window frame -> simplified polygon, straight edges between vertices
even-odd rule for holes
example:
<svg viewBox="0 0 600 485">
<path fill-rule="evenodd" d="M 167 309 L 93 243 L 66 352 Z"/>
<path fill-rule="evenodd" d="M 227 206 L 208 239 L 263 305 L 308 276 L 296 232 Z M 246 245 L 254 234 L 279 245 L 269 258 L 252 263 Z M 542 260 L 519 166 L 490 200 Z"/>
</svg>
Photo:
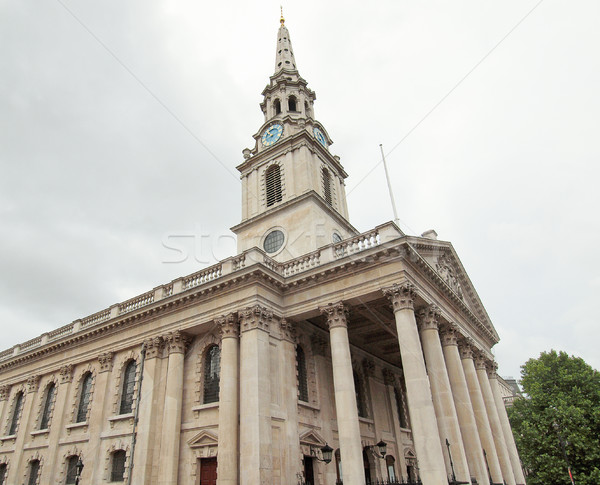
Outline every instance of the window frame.
<svg viewBox="0 0 600 485">
<path fill-rule="evenodd" d="M 94 374 L 90 371 L 86 371 L 82 376 L 80 383 L 75 416 L 75 423 L 86 423 L 90 407 L 94 380 Z M 82 406 L 85 400 L 85 408 Z"/>
<path fill-rule="evenodd" d="M 109 482 L 112 483 L 119 483 L 125 481 L 125 476 L 127 469 L 126 465 L 127 459 L 127 454 L 126 450 L 121 449 L 117 449 L 111 453 L 110 471 Z M 122 465 L 122 470 L 115 470 L 116 465 L 121 463 L 114 460 L 118 456 L 123 456 Z"/>
<path fill-rule="evenodd" d="M 45 386 L 44 396 L 41 408 L 41 414 L 40 414 L 38 430 L 45 430 L 49 429 L 52 417 L 54 405 L 54 402 L 56 398 L 57 390 L 57 386 L 55 381 L 51 381 Z"/>
<path fill-rule="evenodd" d="M 220 396 L 220 385 L 221 363 L 221 350 L 219 346 L 215 344 L 211 344 L 204 352 L 203 370 L 203 389 L 202 403 L 205 404 L 218 403 Z M 214 364 L 213 362 L 215 349 L 218 355 L 217 372 L 212 372 L 212 375 L 209 375 Z"/>
<path fill-rule="evenodd" d="M 22 413 L 25 395 L 23 390 L 19 390 L 15 395 L 13 402 L 11 415 L 7 431 L 9 436 L 16 435 L 18 431 L 20 422 L 21 413 Z"/>
<path fill-rule="evenodd" d="M 129 359 L 123 367 L 123 370 L 121 374 L 120 395 L 119 402 L 119 415 L 128 414 L 132 413 L 135 405 L 136 377 L 137 377 L 138 365 L 135 359 Z"/>
</svg>

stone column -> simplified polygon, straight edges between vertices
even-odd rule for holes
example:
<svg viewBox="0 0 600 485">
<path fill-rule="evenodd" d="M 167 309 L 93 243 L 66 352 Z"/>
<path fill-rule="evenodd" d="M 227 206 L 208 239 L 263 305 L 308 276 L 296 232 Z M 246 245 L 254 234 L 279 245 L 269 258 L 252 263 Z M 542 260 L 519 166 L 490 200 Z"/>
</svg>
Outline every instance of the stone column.
<svg viewBox="0 0 600 485">
<path fill-rule="evenodd" d="M 298 415 L 298 394 L 296 364 L 296 345 L 295 330 L 289 321 L 282 319 L 280 322 L 280 329 L 282 338 L 280 356 L 281 356 L 283 389 L 283 404 L 286 415 L 283 459 L 281 468 L 282 483 L 288 483 L 292 484 L 297 482 L 297 473 L 302 470 L 301 463 L 302 454 L 300 449 Z"/>
<path fill-rule="evenodd" d="M 429 305 L 428 307 L 420 311 L 417 318 L 431 389 L 438 425 L 442 449 L 447 451 L 446 440 L 450 443 L 450 450 L 452 458 L 455 476 L 458 481 L 470 482 L 470 474 L 454 402 L 439 335 L 439 322 L 440 310 L 434 305 Z M 452 468 L 450 464 L 450 457 L 448 453 L 443 453 L 446 460 L 446 471 L 448 476 L 452 478 Z"/>
<path fill-rule="evenodd" d="M 160 458 L 158 480 L 158 485 L 172 485 L 178 483 L 178 475 L 182 408 L 184 373 L 184 362 L 186 346 L 189 342 L 189 338 L 179 331 L 168 332 L 165 338 L 168 356 L 165 397 L 163 415 Z"/>
<path fill-rule="evenodd" d="M 419 466 L 419 472 L 423 485 L 440 485 L 447 484 L 446 472 L 429 382 L 416 323 L 413 304 L 416 297 L 416 289 L 410 282 L 383 289 L 384 294 L 391 300 L 395 316 L 400 352 L 407 392 L 408 405 L 415 449 Z"/>
<path fill-rule="evenodd" d="M 139 414 L 137 428 L 137 437 L 132 475 L 132 484 L 150 485 L 157 441 L 156 430 L 156 424 L 158 420 L 157 403 L 156 403 L 159 387 L 157 371 L 160 362 L 158 358 L 161 354 L 164 343 L 161 337 L 157 336 L 144 341 L 145 349 L 145 360 L 138 404 L 139 408 Z"/>
<path fill-rule="evenodd" d="M 240 407 L 240 485 L 270 485 L 272 481 L 272 442 L 270 405 L 271 401 L 270 376 L 270 326 L 272 322 L 273 314 L 265 308 L 257 305 L 239 312 L 241 334 L 240 345 L 240 395 L 244 402 Z"/>
<path fill-rule="evenodd" d="M 340 302 L 320 308 L 321 313 L 326 315 L 330 336 L 334 390 L 341 458 L 343 470 L 343 478 L 345 485 L 365 485 L 365 479 L 359 421 L 347 325 L 347 319 L 348 309 Z"/>
<path fill-rule="evenodd" d="M 461 355 L 462 363 L 467 383 L 479 434 L 482 446 L 486 453 L 487 459 L 487 464 L 493 482 L 501 484 L 503 482 L 500 464 L 497 455 L 490 425 L 481 389 L 474 364 L 472 346 L 467 342 L 461 342 L 459 347 Z"/>
<path fill-rule="evenodd" d="M 467 384 L 458 348 L 457 331 L 455 325 L 449 325 L 442 328 L 442 346 L 452 390 L 454 401 L 470 472 L 476 478 L 478 483 L 483 485 L 489 483 L 489 479 L 475 418 L 470 398 Z"/>
<path fill-rule="evenodd" d="M 221 332 L 221 355 L 220 366 L 218 432 L 218 460 L 217 481 L 218 485 L 237 485 L 239 474 L 239 325 L 236 314 L 230 314 L 216 320 Z"/>
<path fill-rule="evenodd" d="M 525 485 L 525 480 L 520 460 L 512 431 L 500 390 L 496 371 L 497 367 L 495 363 L 487 370 L 492 392 L 499 417 L 512 468 L 516 483 L 519 485 Z"/>
</svg>

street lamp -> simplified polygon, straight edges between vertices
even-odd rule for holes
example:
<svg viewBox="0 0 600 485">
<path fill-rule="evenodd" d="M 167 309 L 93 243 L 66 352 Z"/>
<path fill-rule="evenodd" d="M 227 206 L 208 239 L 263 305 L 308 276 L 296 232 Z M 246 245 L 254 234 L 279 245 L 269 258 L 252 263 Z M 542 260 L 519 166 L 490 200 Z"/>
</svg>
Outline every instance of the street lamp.
<svg viewBox="0 0 600 485">
<path fill-rule="evenodd" d="M 316 448 L 311 446 L 310 450 L 312 455 L 319 461 L 323 462 L 328 465 L 332 460 L 333 448 L 329 447 L 327 443 L 321 448 Z M 320 451 L 321 457 L 319 457 L 318 451 Z"/>
<path fill-rule="evenodd" d="M 368 448 L 374 456 L 381 459 L 385 459 L 386 454 L 387 450 L 387 445 L 383 440 L 382 440 L 375 445 L 372 445 L 368 446 Z M 375 451 L 375 447 L 377 447 L 378 452 Z"/>
<path fill-rule="evenodd" d="M 79 485 L 79 481 L 81 473 L 84 467 L 84 465 L 81 458 L 81 455 L 79 455 L 78 461 L 76 465 L 76 474 L 75 485 Z"/>
</svg>

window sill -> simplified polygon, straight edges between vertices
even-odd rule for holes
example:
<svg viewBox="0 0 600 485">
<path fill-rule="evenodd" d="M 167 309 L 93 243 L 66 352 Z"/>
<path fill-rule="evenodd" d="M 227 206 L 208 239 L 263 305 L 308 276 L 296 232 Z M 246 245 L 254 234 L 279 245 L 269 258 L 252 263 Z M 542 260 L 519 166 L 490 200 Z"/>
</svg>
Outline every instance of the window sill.
<svg viewBox="0 0 600 485">
<path fill-rule="evenodd" d="M 73 423 L 66 425 L 67 433 L 69 436 L 71 433 L 71 431 L 81 429 L 85 432 L 87 431 L 88 425 L 88 421 L 83 422 Z"/>
<path fill-rule="evenodd" d="M 12 440 L 16 441 L 16 434 L 12 434 L 14 435 L 8 435 L 1 437 L 0 438 L 0 442 L 2 442 Z"/>
<path fill-rule="evenodd" d="M 192 407 L 192 409 L 195 418 L 198 418 L 200 412 L 205 410 L 212 409 L 218 409 L 219 407 L 219 401 L 211 403 L 203 404 Z"/>
<path fill-rule="evenodd" d="M 35 436 L 49 434 L 49 428 L 44 428 L 46 429 L 35 430 L 30 432 L 31 435 L 35 437 Z"/>
<path fill-rule="evenodd" d="M 116 422 L 129 420 L 131 425 L 132 424 L 133 424 L 134 417 L 134 413 L 125 413 L 127 414 L 122 414 L 113 416 L 108 418 L 109 424 L 110 422 L 110 427 L 113 428 Z"/>
<path fill-rule="evenodd" d="M 320 406 L 304 401 L 298 400 L 298 405 L 304 407 L 308 408 L 313 410 L 320 411 Z"/>
</svg>

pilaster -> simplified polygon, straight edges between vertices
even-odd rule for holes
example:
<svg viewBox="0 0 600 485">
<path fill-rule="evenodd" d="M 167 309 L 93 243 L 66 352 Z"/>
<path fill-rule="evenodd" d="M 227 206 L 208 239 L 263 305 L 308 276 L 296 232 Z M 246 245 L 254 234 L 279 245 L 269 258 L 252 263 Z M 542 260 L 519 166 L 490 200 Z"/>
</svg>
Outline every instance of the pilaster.
<svg viewBox="0 0 600 485">
<path fill-rule="evenodd" d="M 394 311 L 401 357 L 407 391 L 409 412 L 411 421 L 412 431 L 419 468 L 420 477 L 424 485 L 441 485 L 447 483 L 446 472 L 432 396 L 414 313 L 414 301 L 417 296 L 417 289 L 410 283 L 396 284 L 391 287 L 382 289 L 383 293 L 390 301 Z"/>
<path fill-rule="evenodd" d="M 344 483 L 348 485 L 365 485 L 359 421 L 347 325 L 348 309 L 341 301 L 319 309 L 326 317 L 330 335 L 335 404 L 339 435 L 340 451 L 343 468 Z"/>
<path fill-rule="evenodd" d="M 240 485 L 270 485 L 272 481 L 272 442 L 270 406 L 271 398 L 270 375 L 270 329 L 273 319 L 273 313 L 264 307 L 256 305 L 238 312 L 241 332 L 240 345 L 240 395 L 244 397 L 244 406 L 240 406 Z"/>
<path fill-rule="evenodd" d="M 161 355 L 164 345 L 163 337 L 155 336 L 144 341 L 145 354 L 142 385 L 140 389 L 139 414 L 137 429 L 137 440 L 134 459 L 134 466 L 132 474 L 132 484 L 149 485 L 151 481 L 153 458 L 157 452 L 156 439 L 156 424 L 158 417 L 158 410 L 157 396 L 158 392 L 157 371 L 160 361 L 157 357 Z"/>
<path fill-rule="evenodd" d="M 170 485 L 178 483 L 178 473 L 180 446 L 180 437 L 183 391 L 185 349 L 190 341 L 189 337 L 178 330 L 167 334 L 164 338 L 168 355 L 166 388 L 165 392 L 161 448 L 161 459 L 159 464 L 158 485 Z"/>
<path fill-rule="evenodd" d="M 231 313 L 215 320 L 221 333 L 221 361 L 219 403 L 218 440 L 218 462 L 217 481 L 218 485 L 237 485 L 239 478 L 239 444 L 238 440 L 239 432 L 239 324 L 237 315 Z"/>
</svg>

